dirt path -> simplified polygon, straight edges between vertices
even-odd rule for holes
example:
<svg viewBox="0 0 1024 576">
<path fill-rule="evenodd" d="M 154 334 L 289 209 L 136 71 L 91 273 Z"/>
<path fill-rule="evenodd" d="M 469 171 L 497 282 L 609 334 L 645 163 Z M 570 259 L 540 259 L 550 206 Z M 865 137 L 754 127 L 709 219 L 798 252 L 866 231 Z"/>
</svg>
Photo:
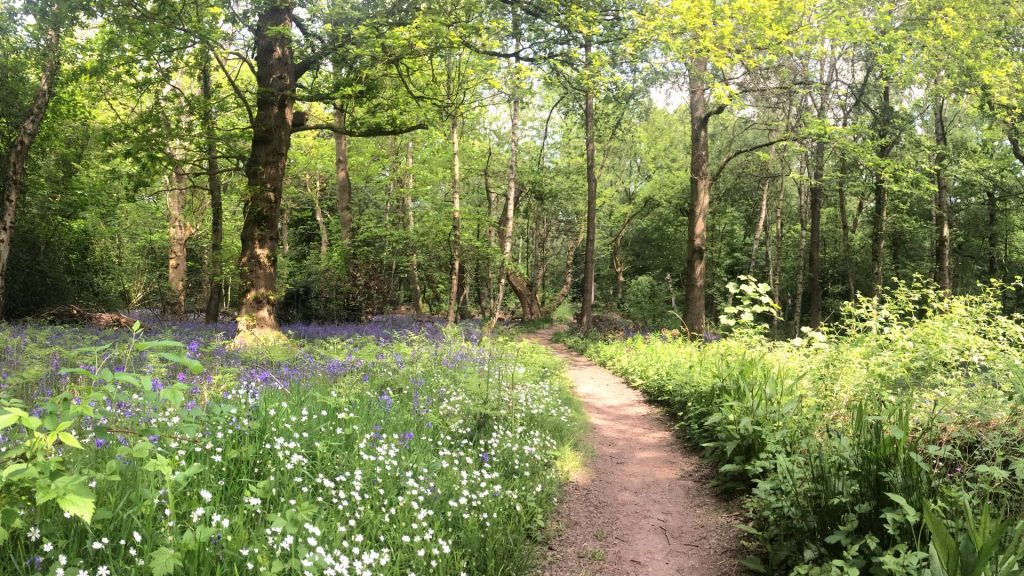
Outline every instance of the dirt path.
<svg viewBox="0 0 1024 576">
<path fill-rule="evenodd" d="M 669 421 L 658 409 L 649 405 L 641 394 L 604 369 L 549 339 L 559 329 L 549 328 L 529 335 L 532 340 L 547 345 L 568 362 L 568 373 L 591 421 L 591 428 L 586 439 L 594 451 L 585 468 L 568 485 L 555 519 L 556 527 L 547 558 L 539 573 L 543 576 L 711 576 L 741 574 L 735 559 L 739 551 L 736 515 L 720 502 L 706 483 L 710 474 L 695 454 L 683 447 L 673 435 Z"/>
</svg>

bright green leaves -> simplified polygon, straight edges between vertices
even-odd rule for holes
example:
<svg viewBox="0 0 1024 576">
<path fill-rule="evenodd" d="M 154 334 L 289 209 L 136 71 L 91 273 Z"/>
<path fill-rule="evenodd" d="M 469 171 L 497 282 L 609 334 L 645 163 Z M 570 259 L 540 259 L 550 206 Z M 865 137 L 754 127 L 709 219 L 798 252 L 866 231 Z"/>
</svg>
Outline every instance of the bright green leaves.
<svg viewBox="0 0 1024 576">
<path fill-rule="evenodd" d="M 160 547 L 149 555 L 149 565 L 153 576 L 164 576 L 173 574 L 176 569 L 182 567 L 182 563 L 179 554 L 173 550 L 167 547 Z"/>
<path fill-rule="evenodd" d="M 42 504 L 55 499 L 62 510 L 81 519 L 87 523 L 91 522 L 95 507 L 96 496 L 89 487 L 87 478 L 79 475 L 69 475 L 60 477 L 53 481 L 44 478 L 38 482 L 36 488 L 36 504 Z"/>
</svg>

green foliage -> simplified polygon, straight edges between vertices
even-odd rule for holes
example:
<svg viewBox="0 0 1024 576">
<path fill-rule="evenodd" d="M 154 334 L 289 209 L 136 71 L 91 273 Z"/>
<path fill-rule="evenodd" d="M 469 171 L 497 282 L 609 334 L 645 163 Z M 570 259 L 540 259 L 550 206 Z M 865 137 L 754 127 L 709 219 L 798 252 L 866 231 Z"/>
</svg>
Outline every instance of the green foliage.
<svg viewBox="0 0 1024 576">
<path fill-rule="evenodd" d="M 636 278 L 631 281 L 625 293 L 623 303 L 623 311 L 626 317 L 634 322 L 638 327 L 647 328 L 658 328 L 672 325 L 667 298 L 666 287 L 647 275 L 643 275 Z M 678 320 L 673 324 L 678 327 Z"/>
<path fill-rule="evenodd" d="M 1003 315 L 1001 302 L 1012 292 L 998 284 L 969 296 L 951 296 L 925 284 L 899 285 L 876 299 L 862 299 L 851 305 L 843 322 L 793 341 L 774 342 L 741 334 L 705 343 L 661 336 L 602 341 L 572 338 L 569 343 L 618 373 L 678 415 L 680 427 L 718 469 L 721 486 L 746 494 L 747 531 L 764 555 L 747 562 L 765 573 L 815 574 L 1010 574 L 1024 567 L 1019 519 L 1024 513 L 1024 430 L 1021 426 L 1024 352 L 1024 330 L 1016 319 Z M 761 302 L 756 284 L 738 306 Z"/>
</svg>

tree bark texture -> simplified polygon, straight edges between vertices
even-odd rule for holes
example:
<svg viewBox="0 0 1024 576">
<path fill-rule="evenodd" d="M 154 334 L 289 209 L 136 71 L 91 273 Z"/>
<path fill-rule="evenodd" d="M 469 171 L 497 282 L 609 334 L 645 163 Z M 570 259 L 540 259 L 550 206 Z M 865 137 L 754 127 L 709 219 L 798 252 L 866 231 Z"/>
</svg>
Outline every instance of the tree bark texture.
<svg viewBox="0 0 1024 576">
<path fill-rule="evenodd" d="M 511 281 L 510 260 L 512 248 L 517 187 L 518 149 L 518 134 L 520 115 L 520 101 L 517 93 L 511 100 L 510 129 L 509 137 L 510 153 L 508 171 L 504 225 L 500 235 L 502 242 L 501 260 L 497 296 L 494 308 L 494 312 L 488 327 L 488 332 L 493 330 L 500 316 L 505 294 L 506 280 Z M 523 317 L 527 320 L 528 306 L 533 304 L 525 301 L 520 295 L 520 302 L 523 306 Z M 519 63 L 513 60 L 513 72 Z M 539 313 L 540 303 L 536 303 L 536 308 Z M 532 300 L 536 302 L 536 295 Z M 516 290 L 517 296 L 521 294 Z"/>
<path fill-rule="evenodd" d="M 2 215 L 0 215 L 0 318 L 3 318 L 6 311 L 7 297 L 6 273 L 14 230 L 17 202 L 23 190 L 26 176 L 28 155 L 38 133 L 52 96 L 60 67 L 60 52 L 61 30 L 58 17 L 54 15 L 54 21 L 47 30 L 44 48 L 45 59 L 41 72 L 38 86 L 28 113 L 8 147 L 7 167 L 4 174 Z"/>
<path fill-rule="evenodd" d="M 213 92 L 209 58 L 203 63 L 201 88 L 205 106 L 203 116 L 204 133 L 207 161 L 207 182 L 209 190 L 211 226 L 210 230 L 209 275 L 209 289 L 204 318 L 206 323 L 218 322 L 222 306 L 223 280 L 223 187 L 219 167 L 216 128 L 216 118 L 213 108 Z"/>
<path fill-rule="evenodd" d="M 587 86 L 584 101 L 585 144 L 587 188 L 587 217 L 584 256 L 584 270 L 581 308 L 578 327 L 580 331 L 587 331 L 592 327 L 593 319 L 596 237 L 597 192 L 595 138 L 595 120 L 593 87 Z M 592 47 L 588 38 L 584 45 L 585 66 L 589 66 Z"/>
<path fill-rule="evenodd" d="M 255 31 L 255 50 L 257 94 L 251 151 L 245 166 L 247 185 L 245 197 L 246 207 L 241 236 L 240 278 L 241 300 L 238 319 L 238 334 L 235 340 L 238 345 L 246 345 L 264 337 L 279 337 L 280 333 L 275 309 L 277 256 L 282 190 L 290 141 L 296 74 L 291 42 L 292 15 L 290 7 L 275 4 L 260 14 Z"/>
<path fill-rule="evenodd" d="M 711 182 L 709 167 L 708 117 L 705 76 L 708 71 L 707 61 L 698 58 L 689 63 L 689 95 L 691 131 L 690 187 L 687 258 L 685 285 L 686 289 L 683 318 L 686 329 L 693 335 L 699 336 L 703 334 L 705 326 L 705 279 L 706 221 L 709 206 Z"/>
<path fill-rule="evenodd" d="M 450 128 L 449 132 L 452 149 L 452 166 L 451 183 L 452 205 L 451 252 L 452 256 L 449 301 L 447 316 L 448 323 L 456 323 L 460 296 L 459 285 L 461 261 L 461 223 L 460 200 L 461 185 L 458 116 L 453 113 L 450 119 Z"/>
<path fill-rule="evenodd" d="M 166 195 L 168 222 L 168 287 L 167 312 L 174 318 L 184 318 L 186 306 L 187 263 L 187 243 L 192 231 L 184 214 L 189 188 L 189 180 L 180 160 L 172 154 L 170 157 L 172 165 L 172 173 L 169 179 L 169 185 Z"/>
<path fill-rule="evenodd" d="M 950 250 L 951 236 L 949 206 L 949 182 L 946 175 L 948 156 L 948 144 L 947 140 L 943 99 L 937 98 L 934 107 L 935 140 L 937 148 L 934 162 L 935 182 L 936 186 L 935 201 L 935 247 L 934 280 L 941 290 L 949 291 L 952 287 L 950 268 Z"/>
<path fill-rule="evenodd" d="M 349 167 L 348 136 L 339 131 L 334 133 L 335 147 L 335 170 L 337 190 L 337 210 L 339 217 L 341 247 L 346 250 L 349 246 L 352 238 L 352 223 L 353 219 L 351 207 L 352 189 Z M 346 130 L 347 113 L 341 106 L 336 106 L 334 112 L 335 122 L 342 130 Z"/>
</svg>

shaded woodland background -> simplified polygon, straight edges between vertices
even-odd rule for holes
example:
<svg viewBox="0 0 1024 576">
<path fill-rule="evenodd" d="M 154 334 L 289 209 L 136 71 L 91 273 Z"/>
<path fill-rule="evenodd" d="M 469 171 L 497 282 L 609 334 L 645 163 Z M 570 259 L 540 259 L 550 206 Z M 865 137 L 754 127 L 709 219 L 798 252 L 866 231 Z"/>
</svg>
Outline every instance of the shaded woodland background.
<svg viewBox="0 0 1024 576">
<path fill-rule="evenodd" d="M 1024 157 L 1019 141 L 1024 115 L 1024 7 L 1008 0 L 682 1 L 664 5 L 643 1 L 270 2 L 138 2 L 111 0 L 97 3 L 3 2 L 0 25 L 0 142 L 4 142 L 4 207 L 0 238 L 5 318 L 36 316 L 63 304 L 216 319 L 239 311 L 266 323 L 351 321 L 397 310 L 459 318 L 569 316 L 592 299 L 596 312 L 619 311 L 641 325 L 706 329 L 729 301 L 727 282 L 748 273 L 765 282 L 782 309 L 779 334 L 833 317 L 844 300 L 916 274 L 960 294 L 992 279 L 1011 282 L 1022 273 Z M 593 315 L 586 304 L 578 321 L 589 328 Z"/>
</svg>

